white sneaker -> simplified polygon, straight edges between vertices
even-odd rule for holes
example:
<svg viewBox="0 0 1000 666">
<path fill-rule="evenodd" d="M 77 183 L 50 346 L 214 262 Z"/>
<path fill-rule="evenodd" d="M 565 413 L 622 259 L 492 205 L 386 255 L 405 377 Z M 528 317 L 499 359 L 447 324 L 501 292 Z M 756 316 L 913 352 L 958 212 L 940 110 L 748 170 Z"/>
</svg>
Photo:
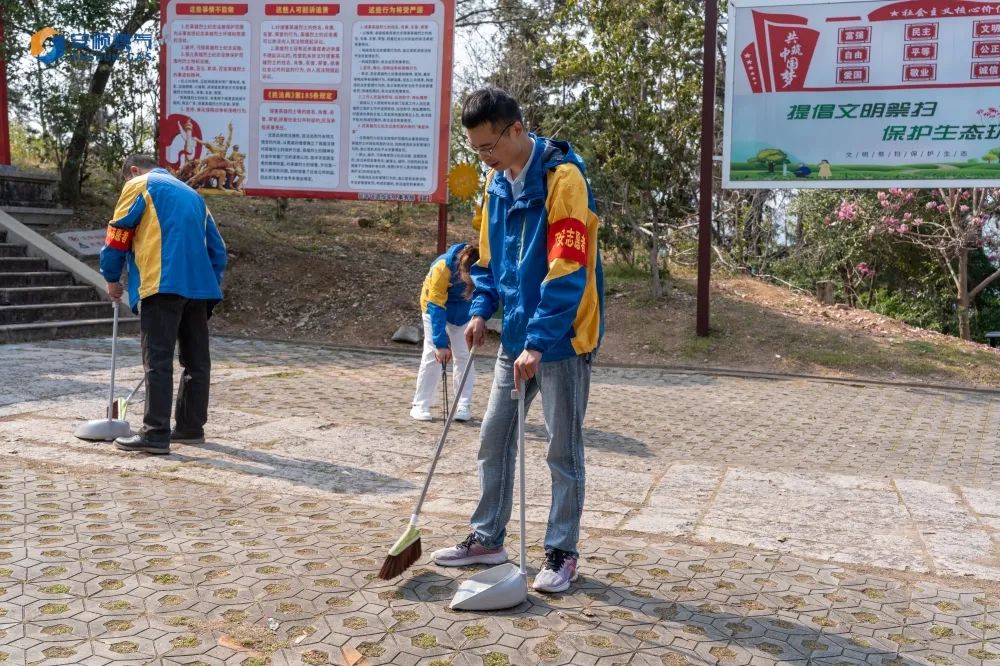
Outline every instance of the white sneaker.
<svg viewBox="0 0 1000 666">
<path fill-rule="evenodd" d="M 443 566 L 465 566 L 475 564 L 497 565 L 508 561 L 507 551 L 502 546 L 492 549 L 488 549 L 481 545 L 476 538 L 473 532 L 466 539 L 454 546 L 434 551 L 431 556 L 434 563 Z"/>
<path fill-rule="evenodd" d="M 415 405 L 410 410 L 410 417 L 419 421 L 432 421 L 433 419 L 429 406 Z"/>
<path fill-rule="evenodd" d="M 533 590 L 548 593 L 557 593 L 567 590 L 572 582 L 576 581 L 578 577 L 578 558 L 573 556 L 566 552 L 558 549 L 552 549 L 546 553 L 546 561 L 543 567 L 535 577 L 533 584 Z"/>
<path fill-rule="evenodd" d="M 464 403 L 460 403 L 456 409 L 455 416 L 455 420 L 464 422 L 471 420 L 471 405 Z"/>
</svg>

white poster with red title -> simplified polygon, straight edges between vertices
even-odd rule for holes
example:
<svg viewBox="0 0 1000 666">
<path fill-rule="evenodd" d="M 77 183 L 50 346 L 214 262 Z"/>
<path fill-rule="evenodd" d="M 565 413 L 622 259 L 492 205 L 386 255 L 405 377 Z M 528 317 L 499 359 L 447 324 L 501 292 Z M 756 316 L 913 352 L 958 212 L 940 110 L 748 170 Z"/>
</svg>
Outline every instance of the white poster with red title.
<svg viewBox="0 0 1000 666">
<path fill-rule="evenodd" d="M 260 0 L 237 2 L 160 0 L 162 24 L 160 162 L 187 183 L 205 193 L 446 203 L 454 8 L 454 0 L 410 2 L 275 2 Z"/>
<path fill-rule="evenodd" d="M 1000 3 L 965 0 L 907 0 L 900 2 L 832 2 L 791 4 L 785 0 L 731 0 L 726 81 L 723 186 L 727 188 L 850 188 L 1000 186 Z"/>
</svg>

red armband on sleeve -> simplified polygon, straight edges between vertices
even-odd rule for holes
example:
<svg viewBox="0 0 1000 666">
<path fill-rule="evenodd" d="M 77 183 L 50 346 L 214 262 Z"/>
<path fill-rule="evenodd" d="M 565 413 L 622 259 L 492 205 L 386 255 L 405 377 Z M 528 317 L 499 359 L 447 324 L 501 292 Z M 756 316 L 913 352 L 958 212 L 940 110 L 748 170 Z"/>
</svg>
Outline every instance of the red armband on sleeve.
<svg viewBox="0 0 1000 666">
<path fill-rule="evenodd" d="M 588 253 L 587 242 L 588 242 L 586 225 L 581 221 L 574 218 L 565 218 L 549 225 L 547 242 L 548 250 L 548 258 L 550 262 L 560 258 L 571 260 L 586 266 Z"/>
<path fill-rule="evenodd" d="M 127 251 L 131 249 L 133 238 L 135 234 L 135 230 L 114 227 L 109 225 L 106 234 L 106 245 L 111 248 L 116 250 Z"/>
</svg>

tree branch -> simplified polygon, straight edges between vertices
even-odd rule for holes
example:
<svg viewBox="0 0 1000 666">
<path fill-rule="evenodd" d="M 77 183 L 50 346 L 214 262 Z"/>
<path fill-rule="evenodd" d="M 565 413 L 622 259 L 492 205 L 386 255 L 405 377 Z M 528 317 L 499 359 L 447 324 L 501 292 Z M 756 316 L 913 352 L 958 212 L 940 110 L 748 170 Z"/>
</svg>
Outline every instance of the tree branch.
<svg viewBox="0 0 1000 666">
<path fill-rule="evenodd" d="M 968 295 L 970 302 L 983 290 L 1000 277 L 1000 270 L 997 270 L 977 285 L 974 289 L 970 290 Z"/>
</svg>

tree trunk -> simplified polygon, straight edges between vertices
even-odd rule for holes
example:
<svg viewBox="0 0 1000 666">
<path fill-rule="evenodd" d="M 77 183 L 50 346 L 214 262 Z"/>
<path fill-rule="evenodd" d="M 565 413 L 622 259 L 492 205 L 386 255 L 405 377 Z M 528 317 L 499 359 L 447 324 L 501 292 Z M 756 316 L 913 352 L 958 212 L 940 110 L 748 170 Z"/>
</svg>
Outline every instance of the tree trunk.
<svg viewBox="0 0 1000 666">
<path fill-rule="evenodd" d="M 122 49 L 114 43 L 103 52 L 108 57 L 108 61 L 99 63 L 92 76 L 88 92 L 81 98 L 79 114 L 61 171 L 60 193 L 63 199 L 69 203 L 75 203 L 80 199 L 82 175 L 84 171 L 87 150 L 96 113 L 100 109 L 108 82 L 113 71 L 114 63 Z M 121 32 L 128 34 L 133 34 L 158 14 L 158 8 L 149 0 L 136 0 L 135 8 Z"/>
<path fill-rule="evenodd" d="M 60 192 L 63 199 L 71 204 L 79 201 L 81 183 L 85 160 L 86 149 L 90 139 L 91 131 L 97 111 L 100 107 L 106 87 L 113 69 L 113 63 L 101 62 L 93 74 L 88 92 L 81 99 L 79 113 L 72 138 L 68 146 L 66 158 L 61 174 Z"/>
<path fill-rule="evenodd" d="M 959 255 L 958 313 L 959 331 L 960 338 L 964 340 L 971 340 L 971 332 L 969 312 L 969 305 L 970 303 L 968 285 L 968 275 L 969 265 L 968 250 L 963 248 Z"/>
<path fill-rule="evenodd" d="M 657 226 L 655 222 L 651 225 L 653 233 L 650 244 L 650 255 L 649 259 L 651 275 L 651 285 L 654 298 L 658 299 L 662 297 L 663 292 L 659 272 L 659 243 Z"/>
</svg>

